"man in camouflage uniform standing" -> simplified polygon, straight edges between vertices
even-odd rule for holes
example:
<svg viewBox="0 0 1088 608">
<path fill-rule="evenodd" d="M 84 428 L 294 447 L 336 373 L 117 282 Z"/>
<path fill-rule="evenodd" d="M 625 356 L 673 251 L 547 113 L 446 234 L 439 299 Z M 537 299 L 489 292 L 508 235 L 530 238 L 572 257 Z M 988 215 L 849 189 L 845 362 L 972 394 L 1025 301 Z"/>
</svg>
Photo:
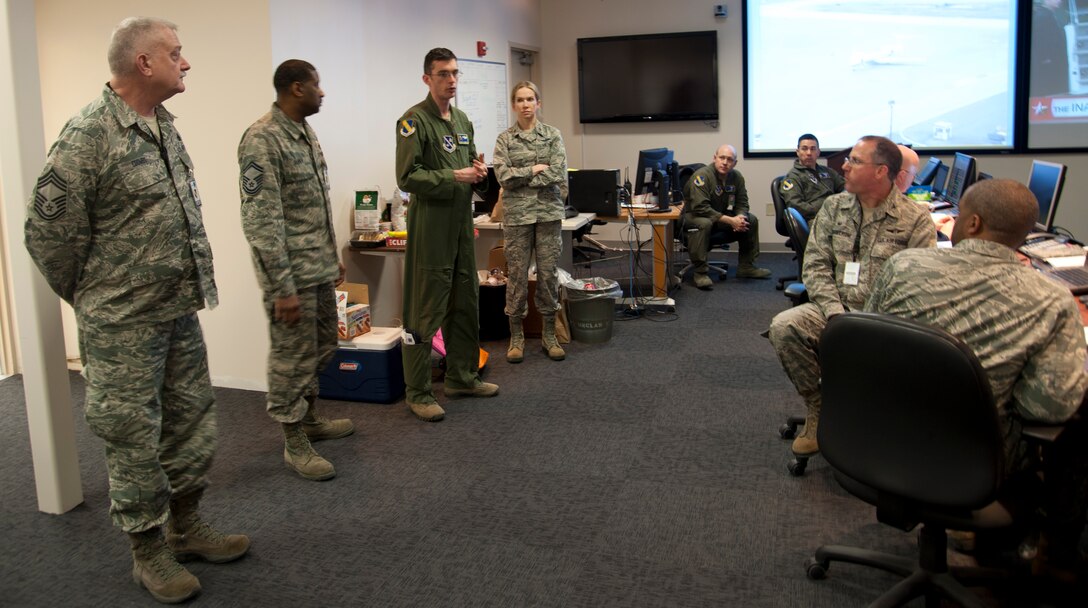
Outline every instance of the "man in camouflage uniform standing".
<svg viewBox="0 0 1088 608">
<path fill-rule="evenodd" d="M 926 209 L 903 196 L 894 186 L 894 180 L 901 170 L 902 155 L 894 143 L 883 137 L 865 136 L 855 145 L 844 167 L 846 192 L 829 196 L 818 213 L 804 255 L 802 278 L 811 302 L 782 311 L 772 320 L 769 335 L 784 369 L 805 402 L 808 411 L 804 429 L 793 441 L 793 451 L 799 455 L 810 455 L 819 451 L 816 436 L 820 404 L 818 351 L 818 340 L 828 318 L 849 310 L 860 310 L 869 294 L 870 286 L 886 260 L 907 247 L 935 247 L 936 229 Z"/>
<path fill-rule="evenodd" d="M 764 279 L 771 275 L 768 269 L 755 267 L 755 261 L 759 255 L 759 234 L 757 218 L 749 213 L 748 195 L 743 175 L 735 169 L 737 158 L 735 148 L 730 145 L 723 145 L 716 151 L 711 164 L 696 170 L 684 186 L 684 206 L 683 222 L 687 235 L 687 245 L 694 270 L 693 280 L 698 289 L 712 290 L 712 282 L 708 275 L 708 258 L 711 235 L 715 232 L 726 232 L 726 242 L 740 242 L 738 277 Z"/>
<path fill-rule="evenodd" d="M 217 443 L 216 416 L 204 342 L 196 310 L 217 305 L 211 252 L 203 224 L 192 162 L 163 102 L 186 89 L 183 80 L 190 66 L 182 55 L 175 25 L 159 19 L 129 18 L 115 28 L 107 55 L 112 76 L 101 95 L 67 123 L 50 153 L 28 210 L 25 231 L 27 250 L 54 291 L 74 307 L 80 335 L 80 350 L 86 384 L 86 418 L 90 429 L 105 441 L 113 522 L 131 537 L 134 580 L 161 602 L 180 602 L 200 592 L 199 581 L 176 560 L 196 557 L 215 562 L 233 561 L 246 553 L 250 540 L 244 535 L 223 535 L 202 520 L 197 512 Z M 162 525 L 170 522 L 164 543 Z"/>
<path fill-rule="evenodd" d="M 807 133 L 799 136 L 796 153 L 798 158 L 779 186 L 779 192 L 787 208 L 796 208 L 810 225 L 827 196 L 844 191 L 844 180 L 842 176 L 825 166 L 819 165 L 820 148 L 816 136 Z"/>
<path fill-rule="evenodd" d="M 960 213 L 951 235 L 954 248 L 907 250 L 892 256 L 875 280 L 865 309 L 898 316 L 936 326 L 963 340 L 978 358 L 989 379 L 996 405 L 1000 411 L 1006 438 L 1007 471 L 1024 470 L 1028 453 L 1020 442 L 1022 422 L 1064 423 L 1077 411 L 1088 387 L 1088 376 L 1085 372 L 1086 350 L 1080 314 L 1068 290 L 1021 263 L 1014 252 L 1037 222 L 1039 206 L 1029 188 L 1012 180 L 986 180 L 970 188 L 960 202 Z M 1046 548 L 1046 558 L 1064 566 L 1075 565 L 1077 544 L 1085 525 L 1088 458 L 1084 452 L 1084 420 L 1069 425 L 1047 455 L 1044 500 L 1047 516 L 1041 547 Z"/>
<path fill-rule="evenodd" d="M 431 384 L 430 350 L 432 337 L 441 328 L 447 351 L 444 393 L 450 397 L 491 397 L 498 393 L 498 385 L 481 381 L 478 372 L 478 279 L 476 273 L 471 197 L 474 183 L 486 188 L 487 169 L 475 148 L 473 127 L 467 116 L 451 104 L 460 74 L 455 55 L 446 48 L 434 48 L 425 56 L 423 81 L 430 91 L 426 99 L 409 109 L 397 122 L 396 169 L 398 188 L 412 195 L 407 215 L 408 227 L 403 312 L 403 355 L 407 402 L 412 413 L 424 421 L 439 421 L 445 412 L 436 401 Z"/>
<path fill-rule="evenodd" d="M 242 225 L 250 247 L 258 281 L 264 293 L 264 307 L 270 323 L 267 410 L 271 417 L 282 424 L 285 440 L 284 460 L 287 466 L 308 480 L 326 480 L 335 476 L 334 466 L 315 452 L 310 441 L 341 438 L 353 433 L 353 423 L 348 419 L 329 420 L 317 414 L 318 377 L 337 349 L 337 317 L 334 287 L 343 281 L 344 267 L 338 260 L 332 224 L 327 167 L 317 136 L 304 118 L 319 112 L 323 96 L 316 69 L 306 61 L 287 60 L 278 67 L 272 80 L 278 97 L 271 110 L 246 130 L 238 147 Z"/>
</svg>

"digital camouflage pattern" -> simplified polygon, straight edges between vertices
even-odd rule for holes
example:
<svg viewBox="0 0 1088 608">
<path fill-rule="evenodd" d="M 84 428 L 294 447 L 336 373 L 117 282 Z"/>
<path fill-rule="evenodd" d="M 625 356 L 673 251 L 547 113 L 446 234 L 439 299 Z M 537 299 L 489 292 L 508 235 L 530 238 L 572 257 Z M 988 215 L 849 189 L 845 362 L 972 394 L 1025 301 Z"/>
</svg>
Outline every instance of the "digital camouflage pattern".
<svg viewBox="0 0 1088 608">
<path fill-rule="evenodd" d="M 315 133 L 307 122 L 296 123 L 273 103 L 271 110 L 246 130 L 238 147 L 242 226 L 249 244 L 259 284 L 264 292 L 264 306 L 269 322 L 270 349 L 268 359 L 267 411 L 273 419 L 282 423 L 294 423 L 302 419 L 308 410 L 307 396 L 316 395 L 318 376 L 331 359 L 337 348 L 337 319 L 334 284 L 339 275 L 339 264 L 332 225 L 326 161 Z M 277 298 L 291 296 L 299 297 L 299 320 L 292 325 L 275 320 L 274 304 Z"/>
<path fill-rule="evenodd" d="M 407 402 L 421 404 L 435 402 L 431 385 L 430 341 L 441 326 L 447 350 L 446 388 L 472 388 L 478 379 L 478 281 L 476 272 L 472 199 L 473 185 L 454 181 L 453 170 L 472 166 L 472 159 L 477 156 L 472 123 L 462 111 L 451 106 L 449 120 L 443 119 L 435 101 L 429 97 L 409 109 L 396 123 L 396 173 L 398 188 L 411 194 L 407 215 L 408 230 L 403 299 L 403 324 L 415 344 L 405 343 L 402 348 Z M 485 182 L 476 188 L 487 188 Z"/>
<path fill-rule="evenodd" d="M 493 158 L 493 166 L 496 178 L 503 190 L 503 226 L 518 226 L 564 219 L 564 203 L 567 193 L 567 164 L 564 144 L 559 130 L 538 121 L 531 131 L 523 131 L 516 125 L 504 130 L 497 138 Z M 549 165 L 547 169 L 534 176 L 531 168 L 537 164 Z"/>
<path fill-rule="evenodd" d="M 889 314 L 933 325 L 963 340 L 973 350 L 987 374 L 996 404 L 1002 413 L 1010 458 L 1019 439 L 1018 419 L 1048 423 L 1064 422 L 1077 410 L 1088 387 L 1085 340 L 1079 311 L 1067 289 L 1050 281 L 1031 268 L 1023 265 L 1012 249 L 995 242 L 967 238 L 950 249 L 904 251 L 892 257 L 877 277 L 865 310 Z"/>
<path fill-rule="evenodd" d="M 687 237 L 686 245 L 696 274 L 706 274 L 710 240 L 712 231 L 724 231 L 730 233 L 727 242 L 739 242 L 739 262 L 741 267 L 753 266 L 760 252 L 758 218 L 749 213 L 748 193 L 743 175 L 735 169 L 730 171 L 724 179 L 720 179 L 712 163 L 694 171 L 684 186 L 684 209 L 683 222 Z M 745 232 L 734 232 L 730 227 L 717 223 L 722 215 L 734 216 L 747 215 L 749 229 Z"/>
<path fill-rule="evenodd" d="M 559 310 L 557 264 L 562 248 L 561 220 L 503 227 L 504 241 L 503 251 L 509 271 L 507 284 L 505 313 L 512 318 L 524 319 L 528 312 L 528 277 L 529 265 L 535 251 L 537 271 L 537 282 L 534 301 L 541 315 L 552 316 Z"/>
<path fill-rule="evenodd" d="M 786 206 L 796 208 L 810 225 L 828 196 L 843 191 L 845 182 L 841 175 L 825 166 L 819 165 L 812 169 L 808 168 L 799 160 L 795 160 L 793 166 L 779 185 L 779 192 Z"/>
<path fill-rule="evenodd" d="M 149 326 L 175 318 L 218 303 L 213 271 L 212 254 L 203 225 L 193 164 L 173 123 L 173 116 L 160 105 L 155 108 L 163 143 L 162 147 L 140 116 L 106 85 L 100 98 L 83 108 L 79 115 L 69 120 L 51 149 L 27 212 L 25 236 L 27 250 L 53 290 L 73 306 L 79 323 L 123 327 Z"/>
<path fill-rule="evenodd" d="M 80 347 L 86 381 L 86 418 L 89 428 L 104 440 L 109 481 L 110 513 L 114 524 L 126 532 L 137 532 L 161 525 L 167 520 L 169 498 L 204 489 L 217 445 L 217 420 L 204 340 L 196 313 L 152 326 L 104 329 L 86 325 L 80 326 Z"/>
<path fill-rule="evenodd" d="M 567 193 L 567 164 L 564 144 L 559 130 L 538 121 L 532 130 L 522 131 L 516 124 L 500 134 L 496 142 L 493 165 L 497 180 L 503 189 L 503 220 L 504 252 L 509 271 L 505 312 L 511 317 L 524 318 L 528 311 L 528 274 L 530 260 L 535 252 L 537 271 L 536 305 L 542 315 L 552 315 L 559 309 L 556 267 L 562 248 L 561 223 L 564 218 L 564 203 Z M 534 176 L 531 167 L 536 164 L 546 164 L 549 168 Z"/>
<path fill-rule="evenodd" d="M 296 123 L 273 104 L 271 110 L 245 131 L 238 146 L 242 227 L 248 241 L 261 290 L 276 297 L 290 296 L 300 288 L 335 281 L 340 273 L 332 221 L 327 165 L 315 133 L 307 122 Z"/>
<path fill-rule="evenodd" d="M 936 229 L 926 209 L 906 198 L 892 186 L 887 196 L 862 224 L 862 212 L 856 196 L 845 192 L 828 197 L 818 213 L 804 253 L 803 280 L 811 302 L 782 311 L 771 322 L 769 336 L 784 369 L 812 413 L 817 413 L 820 406 L 817 343 L 829 317 L 849 310 L 861 310 L 877 274 L 889 257 L 906 248 L 935 247 Z M 846 285 L 844 281 L 845 264 L 854 260 L 854 247 L 860 225 L 859 260 L 861 265 L 858 285 Z"/>
</svg>

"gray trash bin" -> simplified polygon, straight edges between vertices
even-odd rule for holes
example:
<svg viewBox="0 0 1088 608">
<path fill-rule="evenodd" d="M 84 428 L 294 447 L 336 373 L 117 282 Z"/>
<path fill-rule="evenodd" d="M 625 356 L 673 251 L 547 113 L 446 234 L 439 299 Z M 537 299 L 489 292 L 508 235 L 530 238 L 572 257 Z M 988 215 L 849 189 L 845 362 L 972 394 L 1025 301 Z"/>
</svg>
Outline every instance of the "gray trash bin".
<svg viewBox="0 0 1088 608">
<path fill-rule="evenodd" d="M 574 279 L 564 284 L 567 297 L 571 336 L 574 340 L 587 343 L 603 343 L 611 339 L 613 329 L 615 300 L 623 294 L 618 283 L 610 279 L 596 277 L 588 279 Z"/>
</svg>

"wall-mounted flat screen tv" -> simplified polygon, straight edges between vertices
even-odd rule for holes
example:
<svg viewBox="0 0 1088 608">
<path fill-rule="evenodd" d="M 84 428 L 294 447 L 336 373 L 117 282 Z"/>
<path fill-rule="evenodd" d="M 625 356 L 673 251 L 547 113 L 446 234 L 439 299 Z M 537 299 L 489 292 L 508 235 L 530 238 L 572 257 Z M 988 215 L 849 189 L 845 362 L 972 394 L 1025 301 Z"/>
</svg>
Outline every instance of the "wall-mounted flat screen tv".
<svg viewBox="0 0 1088 608">
<path fill-rule="evenodd" d="M 580 123 L 696 120 L 717 120 L 719 115 L 717 49 L 717 31 L 700 31 L 692 32 L 585 38 L 578 39 L 579 103 Z"/>
</svg>

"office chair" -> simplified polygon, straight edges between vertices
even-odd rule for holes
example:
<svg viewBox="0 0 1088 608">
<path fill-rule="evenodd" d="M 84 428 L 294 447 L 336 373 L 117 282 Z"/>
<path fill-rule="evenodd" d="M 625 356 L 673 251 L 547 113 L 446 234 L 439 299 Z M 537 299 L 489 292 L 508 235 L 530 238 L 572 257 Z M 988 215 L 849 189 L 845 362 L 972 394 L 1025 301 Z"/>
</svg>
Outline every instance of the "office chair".
<svg viewBox="0 0 1088 608">
<path fill-rule="evenodd" d="M 984 605 L 966 586 L 1007 575 L 993 569 L 948 567 L 946 556 L 947 529 L 975 531 L 1010 527 L 1021 513 L 994 501 L 1004 478 L 1004 447 L 998 415 L 986 374 L 972 351 L 963 342 L 939 329 L 887 315 L 850 312 L 831 318 L 820 339 L 822 409 L 818 437 L 821 451 L 843 488 L 875 507 L 878 521 L 908 532 L 921 522 L 918 561 L 856 547 L 821 545 L 806 565 L 806 575 L 813 580 L 824 578 L 833 560 L 874 567 L 906 577 L 870 605 L 896 607 L 924 594 L 928 606 L 940 596 L 970 607 Z"/>
<path fill-rule="evenodd" d="M 572 232 L 572 254 L 574 263 L 588 266 L 594 261 L 599 261 L 607 255 L 608 247 L 591 236 L 593 227 L 607 225 L 605 221 L 594 219 Z"/>
<path fill-rule="evenodd" d="M 716 260 L 710 259 L 710 254 L 716 249 L 724 251 L 728 250 L 729 244 L 725 242 L 723 234 L 711 232 L 708 250 L 708 271 L 714 274 L 722 281 L 727 280 L 728 262 L 724 260 Z M 695 171 L 706 165 L 702 163 L 694 163 L 688 165 L 684 165 L 679 173 L 678 190 L 683 191 L 685 184 Z M 683 215 L 674 224 L 674 234 L 678 236 L 680 251 L 687 252 L 687 237 L 689 230 L 685 228 L 683 221 Z M 677 260 L 676 265 L 683 265 L 677 275 L 678 282 L 682 282 L 684 275 L 695 268 L 689 261 Z"/>
<path fill-rule="evenodd" d="M 792 243 L 795 250 L 795 258 L 797 262 L 797 277 L 801 277 L 805 250 L 809 235 L 809 226 L 798 210 L 789 207 L 784 214 L 787 235 Z M 790 299 L 792 307 L 808 302 L 807 288 L 799 279 L 785 287 L 784 294 Z M 779 436 L 784 439 L 792 439 L 796 436 L 797 428 L 805 424 L 805 416 L 788 416 L 787 421 L 779 427 Z M 794 455 L 788 463 L 787 468 L 790 473 L 795 476 L 803 475 L 810 457 Z"/>
<path fill-rule="evenodd" d="M 770 186 L 771 194 L 775 212 L 775 227 L 778 234 L 788 238 L 785 243 L 786 247 L 796 252 L 796 248 L 786 226 L 786 205 L 780 193 L 780 185 L 786 176 L 782 175 L 773 179 Z M 776 289 L 783 290 L 788 283 L 800 280 L 800 273 L 796 276 L 784 276 L 777 279 Z"/>
</svg>

